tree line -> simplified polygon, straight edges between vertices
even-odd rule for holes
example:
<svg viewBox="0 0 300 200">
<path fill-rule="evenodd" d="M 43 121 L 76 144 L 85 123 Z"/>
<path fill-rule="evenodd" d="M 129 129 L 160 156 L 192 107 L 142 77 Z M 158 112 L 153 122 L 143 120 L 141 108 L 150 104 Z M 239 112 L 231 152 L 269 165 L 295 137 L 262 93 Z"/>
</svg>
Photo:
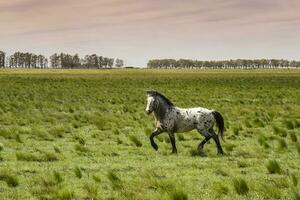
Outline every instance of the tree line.
<svg viewBox="0 0 300 200">
<path fill-rule="evenodd" d="M 12 55 L 6 56 L 6 52 L 0 51 L 0 68 L 54 68 L 73 69 L 78 68 L 76 69 L 82 68 L 91 69 L 112 68 L 113 66 L 120 67 L 124 66 L 124 61 L 121 59 L 117 59 L 101 56 L 96 55 L 98 54 L 87 55 L 82 58 L 78 54 L 72 55 L 64 53 L 59 53 L 61 54 L 56 53 L 52 55 L 48 58 L 42 55 L 37 55 L 33 53 L 25 52 L 27 53 L 21 52 L 16 52 Z"/>
<path fill-rule="evenodd" d="M 177 59 L 179 60 L 171 59 L 153 59 L 148 61 L 147 66 L 149 68 L 164 68 L 168 69 L 179 68 L 204 69 L 256 69 L 260 68 L 264 69 L 283 68 L 300 68 L 300 61 L 292 61 L 281 59 L 239 59 L 233 60 L 211 61 L 205 61 L 186 59 Z"/>
</svg>

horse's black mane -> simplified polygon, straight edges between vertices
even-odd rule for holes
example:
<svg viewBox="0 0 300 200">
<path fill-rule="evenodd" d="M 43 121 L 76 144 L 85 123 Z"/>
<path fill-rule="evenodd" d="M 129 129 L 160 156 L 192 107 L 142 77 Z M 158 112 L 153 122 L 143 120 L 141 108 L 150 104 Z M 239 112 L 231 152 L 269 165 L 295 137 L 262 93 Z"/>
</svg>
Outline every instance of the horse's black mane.
<svg viewBox="0 0 300 200">
<path fill-rule="evenodd" d="M 174 104 L 166 97 L 162 94 L 156 91 L 152 90 L 151 91 L 147 91 L 148 94 L 152 96 L 158 96 L 164 100 L 166 104 L 170 106 L 174 106 Z"/>
</svg>

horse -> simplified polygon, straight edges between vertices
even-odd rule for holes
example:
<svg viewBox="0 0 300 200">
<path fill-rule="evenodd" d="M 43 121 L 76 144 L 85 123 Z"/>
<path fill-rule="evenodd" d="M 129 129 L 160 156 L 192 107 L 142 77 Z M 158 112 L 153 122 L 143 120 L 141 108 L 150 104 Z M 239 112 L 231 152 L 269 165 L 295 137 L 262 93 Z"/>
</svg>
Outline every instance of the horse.
<svg viewBox="0 0 300 200">
<path fill-rule="evenodd" d="M 152 91 L 147 91 L 147 103 L 145 111 L 149 115 L 153 112 L 155 120 L 155 130 L 151 133 L 150 138 L 150 142 L 152 147 L 157 151 L 158 147 L 153 138 L 164 132 L 168 133 L 171 142 L 172 148 L 172 153 L 177 153 L 177 150 L 175 142 L 175 133 L 179 133 L 188 132 L 194 129 L 196 129 L 199 133 L 205 137 L 205 139 L 199 143 L 197 150 L 198 150 L 199 154 L 205 156 L 203 149 L 206 142 L 208 142 L 212 137 L 216 145 L 218 154 L 224 154 L 223 150 L 219 140 L 219 135 L 223 140 L 224 126 L 224 120 L 222 116 L 219 112 L 200 107 L 192 108 L 181 108 L 177 107 L 166 97 L 162 94 L 156 91 L 150 90 Z M 213 128 L 216 123 L 218 130 L 218 136 L 215 132 Z"/>
</svg>

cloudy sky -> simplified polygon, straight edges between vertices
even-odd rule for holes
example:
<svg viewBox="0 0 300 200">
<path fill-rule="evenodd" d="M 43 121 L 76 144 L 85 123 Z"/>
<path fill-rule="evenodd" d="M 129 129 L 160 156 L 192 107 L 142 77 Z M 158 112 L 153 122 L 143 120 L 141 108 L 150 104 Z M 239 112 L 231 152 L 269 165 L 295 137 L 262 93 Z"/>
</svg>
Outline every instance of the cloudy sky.
<svg viewBox="0 0 300 200">
<path fill-rule="evenodd" d="M 43 54 L 48 56 L 56 52 L 77 53 L 81 55 L 95 53 L 102 55 L 123 58 L 127 65 L 144 66 L 150 58 L 186 58 L 206 60 L 215 59 L 258 58 L 280 58 L 300 60 L 300 0 L 294 0 L 8 0 L 10 1 L 0 0 L 0 49 L 5 51 L 9 54 L 17 50 Z"/>
</svg>

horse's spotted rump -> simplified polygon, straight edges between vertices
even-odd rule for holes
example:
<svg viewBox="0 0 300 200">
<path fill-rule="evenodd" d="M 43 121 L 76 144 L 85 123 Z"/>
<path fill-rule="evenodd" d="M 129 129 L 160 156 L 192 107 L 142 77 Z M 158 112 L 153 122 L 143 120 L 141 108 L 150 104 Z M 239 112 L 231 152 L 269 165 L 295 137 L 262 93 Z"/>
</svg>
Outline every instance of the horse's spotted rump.
<svg viewBox="0 0 300 200">
<path fill-rule="evenodd" d="M 199 144 L 198 149 L 200 152 L 205 143 L 211 138 L 213 138 L 217 145 L 218 149 L 218 153 L 223 153 L 223 151 L 218 138 L 213 129 L 214 123 L 215 125 L 216 121 L 219 128 L 219 132 L 222 136 L 224 127 L 224 123 L 223 118 L 220 113 L 215 111 L 200 107 L 194 108 L 181 108 L 174 106 L 172 102 L 163 95 L 155 91 L 149 91 L 148 94 L 146 111 L 149 115 L 153 111 L 155 118 L 156 130 L 150 135 L 151 144 L 156 151 L 158 148 L 153 139 L 157 135 L 163 132 L 168 132 L 173 149 L 172 153 L 176 153 L 177 151 L 175 144 L 175 140 L 174 133 L 187 132 L 195 129 L 206 138 Z"/>
</svg>

